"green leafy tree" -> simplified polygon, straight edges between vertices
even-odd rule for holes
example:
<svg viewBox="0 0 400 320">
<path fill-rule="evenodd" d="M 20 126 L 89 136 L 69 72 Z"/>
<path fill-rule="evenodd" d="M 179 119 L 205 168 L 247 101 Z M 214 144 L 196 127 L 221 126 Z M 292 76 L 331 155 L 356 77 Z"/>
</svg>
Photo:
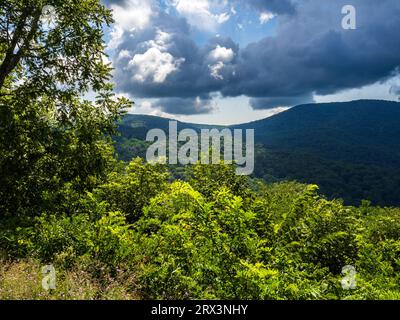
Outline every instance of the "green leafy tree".
<svg viewBox="0 0 400 320">
<path fill-rule="evenodd" d="M 102 5 L 99 0 L 68 0 L 64 1 L 24 0 L 5 0 L 0 2 L 0 197 L 0 211 L 2 215 L 28 214 L 36 215 L 47 206 L 51 206 L 59 200 L 57 190 L 61 190 L 66 182 L 71 182 L 77 191 L 91 189 L 105 177 L 113 164 L 113 149 L 110 142 L 109 134 L 113 133 L 115 121 L 130 103 L 127 99 L 117 99 L 112 92 L 110 77 L 111 66 L 107 61 L 104 51 L 103 27 L 112 23 L 112 13 Z M 90 101 L 83 98 L 89 93 L 97 97 Z"/>
<path fill-rule="evenodd" d="M 115 171 L 110 174 L 107 182 L 98 188 L 95 193 L 98 200 L 107 202 L 112 210 L 124 212 L 129 221 L 137 221 L 143 214 L 143 207 L 149 204 L 151 198 L 155 197 L 167 187 L 169 175 L 166 165 L 145 163 L 142 158 L 136 158 L 129 163 L 121 172 Z"/>
<path fill-rule="evenodd" d="M 188 180 L 192 186 L 206 197 L 211 197 L 215 191 L 219 190 L 224 187 L 228 188 L 232 193 L 238 196 L 242 196 L 244 198 L 250 198 L 251 192 L 248 179 L 246 176 L 236 175 L 235 169 L 234 165 L 225 164 L 222 162 L 217 165 L 210 165 L 198 163 L 198 164 L 188 167 L 187 172 Z"/>
</svg>

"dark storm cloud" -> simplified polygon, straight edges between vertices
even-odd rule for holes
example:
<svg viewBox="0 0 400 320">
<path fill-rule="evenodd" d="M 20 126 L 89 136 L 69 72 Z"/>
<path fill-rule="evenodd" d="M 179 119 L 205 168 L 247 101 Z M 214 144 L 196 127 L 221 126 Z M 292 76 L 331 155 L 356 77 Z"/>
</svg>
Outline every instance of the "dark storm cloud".
<svg viewBox="0 0 400 320">
<path fill-rule="evenodd" d="M 390 93 L 398 96 L 399 100 L 400 100 L 400 86 L 398 85 L 393 85 L 392 87 L 391 85 L 390 92 Z"/>
<path fill-rule="evenodd" d="M 207 96 L 211 93 L 223 89 L 224 81 L 233 77 L 234 67 L 239 50 L 238 45 L 228 38 L 219 37 L 211 38 L 206 45 L 199 47 L 190 36 L 190 28 L 185 19 L 176 17 L 160 12 L 152 22 L 152 26 L 143 30 L 136 32 L 133 38 L 129 32 L 124 34 L 121 44 L 118 48 L 118 52 L 130 51 L 129 57 L 115 59 L 114 63 L 115 69 L 115 79 L 119 90 L 131 93 L 134 97 L 145 98 L 162 98 L 175 97 L 188 98 L 181 104 L 187 106 L 194 105 L 189 102 L 198 96 Z M 171 72 L 168 76 L 166 81 L 158 83 L 146 78 L 145 82 L 132 81 L 132 74 L 129 69 L 129 63 L 134 55 L 145 54 L 152 44 L 156 39 L 160 31 L 164 32 L 169 35 L 163 44 L 166 52 L 173 56 L 177 60 L 182 59 L 177 72 Z M 208 55 L 219 46 L 233 52 L 232 60 L 224 62 L 224 68 L 219 73 L 225 79 L 223 80 L 212 77 L 210 69 L 216 62 Z M 182 110 L 181 114 L 199 113 L 200 110 L 184 111 L 182 106 L 175 109 Z M 205 111 L 210 111 L 207 105 Z M 170 103 L 166 104 L 171 109 Z"/>
<path fill-rule="evenodd" d="M 251 98 L 250 101 L 250 106 L 254 109 L 268 109 L 275 108 L 281 106 L 292 106 L 311 102 L 314 100 L 313 99 L 312 95 L 308 94 L 308 95 L 288 97 L 287 96 L 277 97 L 255 98 Z"/>
<path fill-rule="evenodd" d="M 246 4 L 255 8 L 258 10 L 263 11 L 267 11 L 278 14 L 291 14 L 295 12 L 295 7 L 291 0 L 249 0 Z"/>
<path fill-rule="evenodd" d="M 102 0 L 100 1 L 106 5 L 113 5 L 113 4 L 117 5 L 121 5 L 121 6 L 125 5 L 125 3 L 129 0 Z"/>
<path fill-rule="evenodd" d="M 212 101 L 210 97 L 206 97 L 202 98 L 201 97 L 191 98 L 178 98 L 175 97 L 171 98 L 162 98 L 157 100 L 155 104 L 156 107 L 165 112 L 172 114 L 190 115 L 195 114 L 202 114 L 209 113 L 213 109 L 212 105 Z"/>
<path fill-rule="evenodd" d="M 357 9 L 358 26 L 356 30 L 342 30 L 340 10 L 346 1 L 333 1 L 323 6 L 311 6 L 316 1 L 307 1 L 295 16 L 282 19 L 282 23 L 279 28 L 277 37 L 265 39 L 253 44 L 242 50 L 237 72 L 239 80 L 233 85 L 225 87 L 222 92 L 227 95 L 246 94 L 253 97 L 284 96 L 296 96 L 314 92 L 321 94 L 330 94 L 342 89 L 357 87 L 373 83 L 390 75 L 400 63 L 400 37 L 395 36 L 395 29 L 400 28 L 400 6 L 398 1 L 384 1 L 379 4 L 375 1 L 353 1 Z"/>
<path fill-rule="evenodd" d="M 349 2 L 344 0 L 321 1 L 313 0 L 305 0 L 297 3 L 295 12 L 284 8 L 290 1 L 252 1 L 253 6 L 269 5 L 270 10 L 281 3 L 280 10 L 294 14 L 278 16 L 279 25 L 276 31 L 276 36 L 265 38 L 242 49 L 229 38 L 213 38 L 200 47 L 192 38 L 192 29 L 185 19 L 161 11 L 153 17 L 149 27 L 135 33 L 125 32 L 117 51 L 126 50 L 130 52 L 130 57 L 115 58 L 114 64 L 116 68 L 115 79 L 119 90 L 130 93 L 134 97 L 161 98 L 175 98 L 163 101 L 164 109 L 176 113 L 190 114 L 210 111 L 210 105 L 206 103 L 197 110 L 193 102 L 198 95 L 204 97 L 214 92 L 219 92 L 224 96 L 237 96 L 244 95 L 254 98 L 251 104 L 255 109 L 270 108 L 284 104 L 292 105 L 311 101 L 313 94 L 332 94 L 344 89 L 356 88 L 383 80 L 392 75 L 400 64 L 400 37 L 396 34 L 400 28 L 400 0 L 353 0 L 352 4 L 357 8 L 357 30 L 344 30 L 341 26 L 342 15 L 340 9 Z M 148 41 L 156 38 L 159 30 L 170 34 L 164 51 L 181 61 L 174 72 L 170 72 L 164 82 L 155 82 L 150 78 L 143 81 L 134 81 L 134 70 L 129 68 L 130 62 L 135 55 L 145 53 L 149 46 Z M 210 60 L 210 52 L 219 46 L 234 53 L 233 57 L 219 62 Z M 175 107 L 170 103 L 177 102 L 176 97 L 182 98 L 180 105 Z"/>
</svg>

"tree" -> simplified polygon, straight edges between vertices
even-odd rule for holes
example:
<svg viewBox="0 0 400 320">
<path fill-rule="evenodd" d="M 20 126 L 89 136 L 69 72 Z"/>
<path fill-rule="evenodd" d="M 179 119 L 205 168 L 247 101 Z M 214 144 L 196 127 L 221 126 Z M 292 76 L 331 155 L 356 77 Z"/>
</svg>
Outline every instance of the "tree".
<svg viewBox="0 0 400 320">
<path fill-rule="evenodd" d="M 133 222 L 138 220 L 143 214 L 143 207 L 149 204 L 150 200 L 165 189 L 170 175 L 165 165 L 145 163 L 143 159 L 139 158 L 135 158 L 124 168 L 123 172 L 112 172 L 109 176 L 108 181 L 97 189 L 95 193 L 99 201 L 107 201 L 110 205 L 111 210 L 124 212 L 129 222 Z"/>
<path fill-rule="evenodd" d="M 101 4 L 99 0 L 5 0 L 0 3 L 0 200 L 0 210 L 3 214 L 12 213 L 24 213 L 37 214 L 39 210 L 44 210 L 44 205 L 56 201 L 57 190 L 61 190 L 66 183 L 72 183 L 74 188 L 78 190 L 90 189 L 100 181 L 108 172 L 113 161 L 113 150 L 108 136 L 113 133 L 115 121 L 131 103 L 126 99 L 115 97 L 110 79 L 111 65 L 107 62 L 103 37 L 103 27 L 113 23 L 111 12 Z M 89 93 L 93 93 L 97 97 L 91 101 L 83 98 Z"/>
</svg>

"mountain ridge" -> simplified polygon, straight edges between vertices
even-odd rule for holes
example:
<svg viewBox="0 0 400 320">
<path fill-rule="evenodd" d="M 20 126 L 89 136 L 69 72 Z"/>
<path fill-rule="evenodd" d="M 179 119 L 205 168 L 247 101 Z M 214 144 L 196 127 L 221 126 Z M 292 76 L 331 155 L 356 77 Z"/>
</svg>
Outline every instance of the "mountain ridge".
<svg viewBox="0 0 400 320">
<path fill-rule="evenodd" d="M 231 126 L 218 126 L 189 123 L 178 121 L 178 130 L 189 128 L 196 130 L 208 128 L 255 129 L 256 154 L 254 175 L 267 181 L 284 180 L 293 180 L 320 185 L 321 191 L 329 197 L 340 197 L 350 204 L 357 204 L 363 199 L 371 200 L 374 204 L 389 205 L 400 205 L 400 181 L 400 103 L 395 101 L 375 100 L 356 100 L 354 101 L 299 105 L 268 118 Z M 116 139 L 116 149 L 126 161 L 136 155 L 142 156 L 146 146 L 144 142 L 148 129 L 159 128 L 168 132 L 168 123 L 173 119 L 142 115 L 127 115 L 118 126 L 122 137 Z"/>
</svg>

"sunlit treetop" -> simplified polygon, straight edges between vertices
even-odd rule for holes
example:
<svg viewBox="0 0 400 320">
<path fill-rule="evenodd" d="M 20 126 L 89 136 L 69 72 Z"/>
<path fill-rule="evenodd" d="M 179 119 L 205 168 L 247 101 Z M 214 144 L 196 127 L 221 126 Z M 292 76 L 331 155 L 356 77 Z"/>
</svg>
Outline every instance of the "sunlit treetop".
<svg viewBox="0 0 400 320">
<path fill-rule="evenodd" d="M 92 90 L 105 100 L 111 97 L 112 86 L 109 81 L 112 68 L 104 53 L 105 46 L 103 40 L 103 27 L 109 25 L 113 22 L 111 12 L 97 0 L 55 0 L 51 1 L 35 0 L 5 0 L 0 3 L 0 90 L 2 96 L 19 93 L 29 94 L 29 98 L 35 98 L 45 95 L 50 95 L 52 99 L 67 102 L 73 97 L 81 96 Z"/>
</svg>

